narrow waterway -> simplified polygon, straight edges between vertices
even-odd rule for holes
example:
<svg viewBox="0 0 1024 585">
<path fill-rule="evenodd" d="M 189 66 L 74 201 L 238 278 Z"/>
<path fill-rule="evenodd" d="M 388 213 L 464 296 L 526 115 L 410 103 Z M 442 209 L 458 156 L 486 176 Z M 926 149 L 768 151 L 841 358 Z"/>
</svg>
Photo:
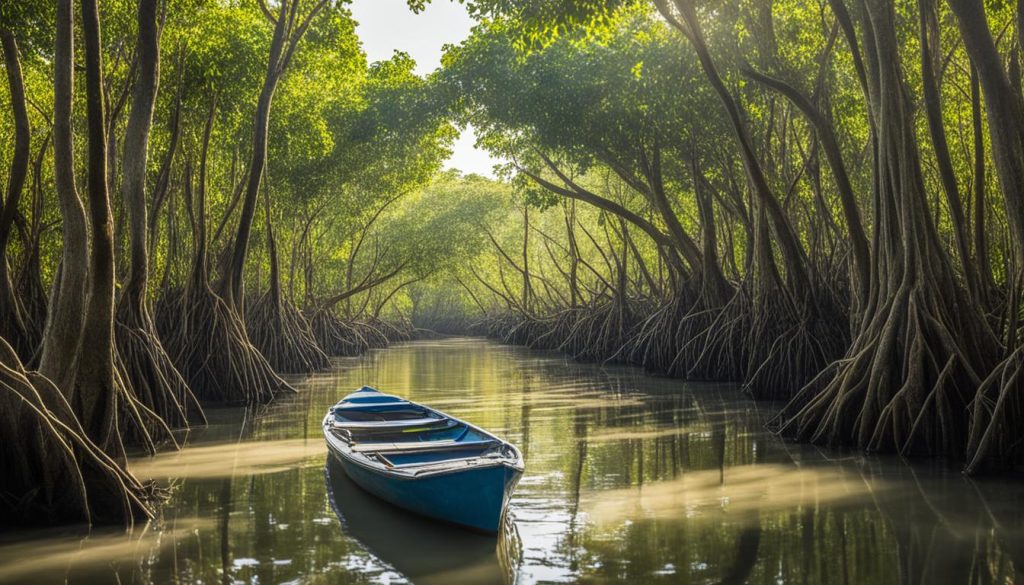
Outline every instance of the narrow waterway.
<svg viewBox="0 0 1024 585">
<path fill-rule="evenodd" d="M 634 368 L 579 364 L 560 356 L 471 338 L 412 343 L 337 361 L 334 370 L 296 381 L 299 393 L 258 409 L 208 410 L 210 426 L 191 433 L 183 451 L 133 461 L 132 470 L 168 490 L 169 499 L 157 521 L 126 532 L 95 529 L 88 535 L 70 529 L 0 534 L 0 581 L 92 583 L 538 583 L 553 582 L 880 584 L 895 583 L 1024 583 L 1024 486 L 1019 479 L 973 481 L 937 466 L 906 466 L 898 460 L 839 453 L 781 441 L 764 430 L 772 409 L 744 399 L 732 385 L 689 383 L 652 377 Z M 319 427 L 323 414 L 340 396 L 365 383 L 424 402 L 493 431 L 522 447 L 527 470 L 513 498 L 504 534 L 488 538 L 410 516 L 361 493 L 328 458 Z"/>
</svg>

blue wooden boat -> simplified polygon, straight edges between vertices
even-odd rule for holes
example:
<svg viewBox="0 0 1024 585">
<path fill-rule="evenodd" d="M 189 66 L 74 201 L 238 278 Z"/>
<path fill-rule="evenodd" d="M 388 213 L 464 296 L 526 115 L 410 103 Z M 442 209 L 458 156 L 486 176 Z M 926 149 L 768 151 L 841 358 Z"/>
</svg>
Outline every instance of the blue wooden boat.
<svg viewBox="0 0 1024 585">
<path fill-rule="evenodd" d="M 522 455 L 516 447 L 475 426 L 428 407 L 365 386 L 341 400 L 329 410 L 323 422 L 323 428 L 329 450 L 339 462 L 347 475 L 363 489 L 392 504 L 422 515 L 488 533 L 497 533 L 510 497 L 524 469 Z"/>
</svg>

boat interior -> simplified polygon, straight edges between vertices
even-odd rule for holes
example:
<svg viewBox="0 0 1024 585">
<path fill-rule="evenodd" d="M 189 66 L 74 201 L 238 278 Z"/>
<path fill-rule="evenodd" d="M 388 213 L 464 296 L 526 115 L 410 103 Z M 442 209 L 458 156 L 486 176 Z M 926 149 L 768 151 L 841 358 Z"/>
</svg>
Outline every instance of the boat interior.
<svg viewBox="0 0 1024 585">
<path fill-rule="evenodd" d="M 454 420 L 432 410 L 393 396 L 367 391 L 359 391 L 345 398 L 331 409 L 333 432 L 349 444 L 352 451 L 380 461 L 389 467 L 400 467 L 451 462 L 458 460 L 505 456 L 502 442 L 460 421 Z"/>
</svg>

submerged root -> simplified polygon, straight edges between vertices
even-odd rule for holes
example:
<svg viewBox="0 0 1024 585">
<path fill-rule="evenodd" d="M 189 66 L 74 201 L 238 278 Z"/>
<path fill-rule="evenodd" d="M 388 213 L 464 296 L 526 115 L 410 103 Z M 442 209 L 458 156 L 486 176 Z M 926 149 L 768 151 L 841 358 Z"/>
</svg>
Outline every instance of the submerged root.
<svg viewBox="0 0 1024 585">
<path fill-rule="evenodd" d="M 298 309 L 287 300 L 278 298 L 275 303 L 275 295 L 268 292 L 259 298 L 247 312 L 246 319 L 247 330 L 251 341 L 276 371 L 288 373 L 309 373 L 327 368 L 330 364 L 328 356 L 315 339 L 310 324 Z"/>
<path fill-rule="evenodd" d="M 295 390 L 278 376 L 264 357 L 249 339 L 244 324 L 238 314 L 207 286 L 202 285 L 188 288 L 166 300 L 158 307 L 158 329 L 176 366 L 199 399 L 223 403 L 265 403 L 271 401 L 278 392 Z"/>
<path fill-rule="evenodd" d="M 25 371 L 13 349 L 0 339 L 0 449 L 4 454 L 0 461 L 0 524 L 65 524 L 82 522 L 130 524 L 134 519 L 153 517 L 146 503 L 147 489 L 128 472 L 89 439 L 77 420 L 69 403 L 50 381 L 35 373 Z"/>
</svg>

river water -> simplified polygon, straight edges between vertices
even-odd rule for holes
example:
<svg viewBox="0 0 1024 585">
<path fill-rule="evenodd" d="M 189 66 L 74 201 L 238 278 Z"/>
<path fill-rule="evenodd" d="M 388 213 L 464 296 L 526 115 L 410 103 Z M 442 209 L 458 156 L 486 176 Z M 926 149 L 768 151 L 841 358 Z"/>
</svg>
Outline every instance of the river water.
<svg viewBox="0 0 1024 585">
<path fill-rule="evenodd" d="M 299 393 L 258 409 L 210 409 L 210 426 L 190 432 L 184 450 L 132 461 L 133 472 L 166 487 L 169 497 L 157 520 L 129 531 L 68 529 L 0 534 L 0 581 L 96 583 L 520 583 L 753 583 L 757 584 L 1024 583 L 1024 484 L 1019 480 L 971 481 L 938 465 L 906 465 L 894 458 L 868 457 L 784 442 L 764 430 L 773 409 L 743 398 L 732 385 L 691 383 L 651 377 L 634 368 L 579 364 L 560 356 L 470 338 L 404 344 L 337 362 L 334 370 L 295 381 Z M 328 406 L 363 383 L 401 394 L 482 426 L 516 443 L 525 454 L 526 472 L 512 500 L 503 534 L 488 538 L 411 516 L 362 493 L 328 458 L 319 426 Z"/>
</svg>

